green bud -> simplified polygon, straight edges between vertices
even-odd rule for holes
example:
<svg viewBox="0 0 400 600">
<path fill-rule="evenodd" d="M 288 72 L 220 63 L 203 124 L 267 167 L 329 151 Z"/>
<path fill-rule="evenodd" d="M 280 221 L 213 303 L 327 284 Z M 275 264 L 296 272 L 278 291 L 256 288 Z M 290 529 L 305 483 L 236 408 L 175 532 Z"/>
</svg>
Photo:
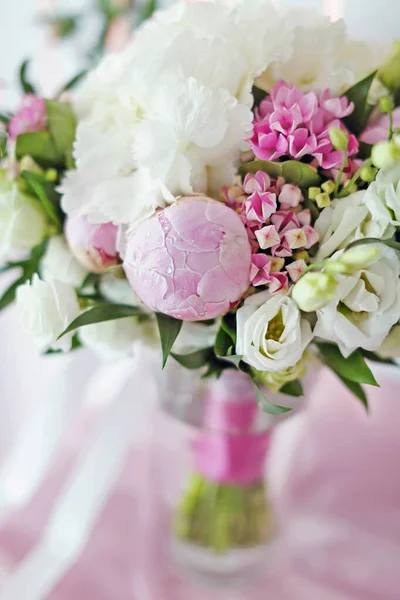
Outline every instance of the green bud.
<svg viewBox="0 0 400 600">
<path fill-rule="evenodd" d="M 315 199 L 317 206 L 321 209 L 326 207 L 330 205 L 331 204 L 331 200 L 329 194 L 325 193 L 322 193 L 318 195 Z"/>
<path fill-rule="evenodd" d="M 321 188 L 319 187 L 311 187 L 308 189 L 308 193 L 310 200 L 315 200 L 315 199 L 321 192 Z"/>
<path fill-rule="evenodd" d="M 350 180 L 345 179 L 343 182 L 342 189 L 342 190 L 346 188 L 346 192 L 349 194 L 352 194 L 358 191 L 358 188 L 356 183 L 355 182 L 353 183 L 348 187 Z"/>
<path fill-rule="evenodd" d="M 345 151 L 347 150 L 349 141 L 347 133 L 341 129 L 337 127 L 329 127 L 329 133 L 330 139 L 332 143 L 336 150 Z"/>
<path fill-rule="evenodd" d="M 47 169 L 45 173 L 45 179 L 50 182 L 54 182 L 57 180 L 58 174 L 56 169 L 52 168 L 48 169 Z"/>
<path fill-rule="evenodd" d="M 361 180 L 367 183 L 372 183 L 375 179 L 378 171 L 375 167 L 369 166 L 367 166 L 362 168 L 360 172 L 360 176 Z"/>
<path fill-rule="evenodd" d="M 383 141 L 374 145 L 372 149 L 371 158 L 374 165 L 379 169 L 387 170 L 390 169 L 400 162 L 400 147 L 396 145 L 396 143 L 392 141 Z"/>
<path fill-rule="evenodd" d="M 394 103 L 391 97 L 389 96 L 382 96 L 380 99 L 379 104 L 381 112 L 388 114 L 391 114 L 394 109 Z"/>
<path fill-rule="evenodd" d="M 296 251 L 293 255 L 293 258 L 296 260 L 304 260 L 304 262 L 309 263 L 310 257 L 309 258 L 309 253 L 305 250 L 297 252 Z"/>
<path fill-rule="evenodd" d="M 262 384 L 270 389 L 273 393 L 277 393 L 286 384 L 302 377 L 306 374 L 306 369 L 304 357 L 302 357 L 295 365 L 277 372 L 267 371 L 260 371 L 252 369 L 253 373 Z"/>
<path fill-rule="evenodd" d="M 391 50 L 387 59 L 383 66 L 379 69 L 378 76 L 381 81 L 389 90 L 393 91 L 397 91 L 400 87 L 400 41 L 396 40 L 393 44 Z"/>
<path fill-rule="evenodd" d="M 307 312 L 313 312 L 327 305 L 334 299 L 336 290 L 338 283 L 332 274 L 321 272 L 308 272 L 303 275 L 295 285 L 292 292 L 292 296 L 295 301 L 301 310 Z"/>
<path fill-rule="evenodd" d="M 324 182 L 321 187 L 323 191 L 330 195 L 334 192 L 335 188 L 335 182 L 331 180 L 327 180 L 329 181 Z"/>
<path fill-rule="evenodd" d="M 351 274 L 366 268 L 375 262 L 380 255 L 380 251 L 377 245 L 363 245 L 348 249 L 339 258 L 337 262 L 347 269 L 347 274 Z"/>
</svg>

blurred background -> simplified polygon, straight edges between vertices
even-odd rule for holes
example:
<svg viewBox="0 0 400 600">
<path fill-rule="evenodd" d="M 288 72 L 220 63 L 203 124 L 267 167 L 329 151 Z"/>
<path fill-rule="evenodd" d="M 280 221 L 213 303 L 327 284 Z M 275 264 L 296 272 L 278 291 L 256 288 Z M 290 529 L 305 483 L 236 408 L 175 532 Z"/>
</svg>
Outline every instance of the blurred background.
<svg viewBox="0 0 400 600">
<path fill-rule="evenodd" d="M 382 367 L 377 373 L 383 386 L 371 394 L 371 414 L 367 417 L 341 387 L 323 372 L 306 409 L 285 423 L 279 429 L 271 458 L 270 476 L 272 492 L 286 527 L 277 556 L 277 565 L 263 583 L 242 596 L 237 591 L 214 596 L 234 600 L 242 598 L 284 600 L 400 600 L 400 580 L 398 569 L 400 550 L 400 485 L 398 473 L 400 450 L 400 408 L 398 402 L 400 378 L 394 368 Z M 33 495 L 27 509 L 22 510 L 23 500 L 31 494 L 24 484 L 24 474 L 37 467 L 34 459 L 14 476 L 3 466 L 9 482 L 8 489 L 0 487 L 0 600 L 33 600 L 39 597 L 22 583 L 32 568 L 27 565 L 15 587 L 2 596 L 1 583 L 39 538 L 68 471 L 92 430 L 92 408 L 105 412 L 107 404 L 107 377 L 123 381 L 131 365 L 103 365 L 85 350 L 78 355 L 40 357 L 30 338 L 22 332 L 12 306 L 0 316 L 0 459 L 19 437 L 21 424 L 29 422 L 38 407 L 51 406 L 54 398 L 65 397 L 62 416 L 56 415 L 53 424 L 65 438 L 52 463 L 52 471 Z M 70 571 L 63 562 L 67 575 L 43 597 L 54 600 L 201 600 L 206 597 L 201 589 L 182 581 L 152 554 L 157 544 L 156 531 L 141 554 L 139 523 L 154 516 L 138 511 L 151 495 L 151 473 L 142 466 L 139 485 L 138 465 L 144 452 L 140 444 L 146 428 L 136 414 L 143 435 L 132 434 L 136 444 L 106 505 L 96 526 L 87 533 L 88 544 L 76 566 Z M 94 0 L 0 0 L 0 109 L 12 108 L 18 100 L 16 71 L 23 60 L 32 56 L 31 78 L 41 83 L 44 95 L 49 95 L 94 60 L 100 39 L 114 49 L 123 44 L 133 23 L 120 23 L 105 35 L 104 2 Z M 388 42 L 400 36 L 400 0 L 274 0 L 282 5 L 315 7 L 335 20 L 344 17 L 353 36 Z M 143 374 L 138 393 L 149 405 L 154 389 L 148 387 Z M 43 456 L 51 454 L 51 432 L 43 431 Z M 52 551 L 65 541 L 66 528 L 53 541 Z M 0 275 L 0 291 L 7 286 L 7 277 Z M 168 6 L 169 0 L 159 0 L 158 6 Z M 46 564 L 51 566 L 52 555 L 47 552 Z M 145 2 L 138 9 L 147 10 Z"/>
</svg>

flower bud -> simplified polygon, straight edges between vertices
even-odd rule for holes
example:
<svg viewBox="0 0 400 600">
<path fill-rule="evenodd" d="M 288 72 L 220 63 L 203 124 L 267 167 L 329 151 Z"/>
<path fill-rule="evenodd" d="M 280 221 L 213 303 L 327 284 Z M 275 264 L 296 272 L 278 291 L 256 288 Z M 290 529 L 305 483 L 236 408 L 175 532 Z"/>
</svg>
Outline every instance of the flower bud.
<svg viewBox="0 0 400 600">
<path fill-rule="evenodd" d="M 354 181 L 350 186 L 350 180 L 346 179 L 344 179 L 342 185 L 342 190 L 346 189 L 347 194 L 349 194 L 349 195 L 357 192 L 358 190 L 357 184 Z"/>
<path fill-rule="evenodd" d="M 372 151 L 371 158 L 374 165 L 379 169 L 388 170 L 390 169 L 400 162 L 400 147 L 396 145 L 393 141 L 383 141 L 378 143 L 373 146 Z"/>
<path fill-rule="evenodd" d="M 360 176 L 361 180 L 367 183 L 371 183 L 375 180 L 378 170 L 374 167 L 370 166 L 366 166 L 362 168 L 360 172 Z"/>
<path fill-rule="evenodd" d="M 394 109 L 394 104 L 392 98 L 389 96 L 381 96 L 379 103 L 380 111 L 386 114 L 391 114 Z"/>
<path fill-rule="evenodd" d="M 21 160 L 19 165 L 20 167 L 20 172 L 29 172 L 34 173 L 39 175 L 43 175 L 43 170 L 35 161 L 31 156 L 27 155 L 25 155 Z"/>
<path fill-rule="evenodd" d="M 279 371 L 259 371 L 253 368 L 252 371 L 261 384 L 270 389 L 273 393 L 277 393 L 284 385 L 299 378 L 303 377 L 306 373 L 305 361 L 303 357 L 293 366 Z"/>
<path fill-rule="evenodd" d="M 380 80 L 389 90 L 393 91 L 397 91 L 400 87 L 400 41 L 396 40 L 393 44 L 387 60 L 379 70 L 378 72 L 378 76 Z"/>
<path fill-rule="evenodd" d="M 116 248 L 118 228 L 111 223 L 99 224 L 91 224 L 86 217 L 73 218 L 69 217 L 66 221 L 65 230 L 65 235 L 72 253 L 81 265 L 90 272 L 97 273 L 103 273 L 119 262 L 119 256 Z"/>
<path fill-rule="evenodd" d="M 336 262 L 344 266 L 347 274 L 351 274 L 366 268 L 375 262 L 380 255 L 380 251 L 377 245 L 364 245 L 351 248 L 343 253 Z M 327 264 L 327 270 L 328 268 L 328 263 Z"/>
<path fill-rule="evenodd" d="M 330 139 L 333 145 L 336 150 L 345 151 L 347 150 L 349 142 L 349 138 L 347 133 L 343 130 L 337 127 L 333 126 L 329 128 L 329 133 Z"/>
<path fill-rule="evenodd" d="M 315 201 L 319 209 L 325 208 L 331 204 L 331 200 L 329 194 L 325 193 L 321 193 L 320 195 L 319 193 L 315 199 Z"/>
<path fill-rule="evenodd" d="M 338 283 L 334 277 L 330 273 L 316 272 L 308 272 L 302 276 L 293 288 L 292 296 L 300 309 L 306 312 L 313 312 L 327 305 L 334 299 L 336 290 Z"/>
<path fill-rule="evenodd" d="M 335 188 L 335 182 L 331 180 L 328 180 L 321 185 L 322 190 L 329 195 L 330 195 L 334 192 Z"/>
<path fill-rule="evenodd" d="M 317 196 L 321 193 L 321 188 L 319 187 L 311 187 L 308 189 L 308 193 L 310 200 L 315 200 Z"/>
</svg>

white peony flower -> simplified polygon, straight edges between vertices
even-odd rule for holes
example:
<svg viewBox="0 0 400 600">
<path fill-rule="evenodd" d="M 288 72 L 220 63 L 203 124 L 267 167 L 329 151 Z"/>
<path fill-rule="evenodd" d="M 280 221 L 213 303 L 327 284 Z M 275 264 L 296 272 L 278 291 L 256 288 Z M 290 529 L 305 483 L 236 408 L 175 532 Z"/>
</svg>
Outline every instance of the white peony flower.
<svg viewBox="0 0 400 600">
<path fill-rule="evenodd" d="M 292 7 L 281 9 L 280 15 L 283 20 L 283 26 L 280 31 L 281 37 L 281 49 L 276 58 L 261 77 L 257 81 L 257 85 L 268 91 L 278 80 L 284 80 L 297 86 L 304 91 L 329 89 L 335 94 L 342 92 L 366 75 L 379 65 L 384 53 L 369 44 L 349 39 L 344 21 L 340 20 L 332 23 L 328 17 L 313 9 L 297 8 Z"/>
<path fill-rule="evenodd" d="M 89 325 L 82 327 L 78 330 L 78 336 L 83 345 L 87 347 L 100 357 L 106 359 L 116 359 L 134 355 L 134 343 L 139 340 L 143 341 L 148 344 L 152 344 L 156 338 L 155 327 L 153 321 L 145 321 L 140 324 L 135 316 L 126 318 Z"/>
<path fill-rule="evenodd" d="M 64 351 L 70 350 L 72 341 L 73 333 L 68 334 L 59 340 L 56 339 L 80 313 L 79 303 L 74 288 L 70 285 L 56 280 L 49 282 L 43 282 L 36 273 L 30 282 L 24 284 L 17 289 L 17 308 L 19 312 L 23 328 L 34 337 L 35 343 L 42 349 L 60 349 Z"/>
<path fill-rule="evenodd" d="M 271 295 L 267 292 L 261 292 L 247 298 L 244 304 L 237 312 L 237 336 L 236 353 L 243 356 L 243 360 L 259 371 L 279 371 L 295 365 L 301 358 L 305 349 L 312 339 L 311 327 L 307 320 L 303 318 L 296 304 L 292 298 L 282 294 Z"/>
<path fill-rule="evenodd" d="M 16 183 L 10 183 L 2 176 L 0 176 L 0 261 L 6 259 L 12 250 L 29 250 L 41 242 L 45 237 L 47 226 L 47 221 L 46 216 L 39 202 L 34 198 L 20 192 Z"/>
<path fill-rule="evenodd" d="M 40 265 L 40 270 L 43 280 L 50 282 L 56 280 L 73 286 L 77 288 L 81 286 L 88 273 L 74 257 L 71 252 L 64 237 L 61 235 L 49 238 L 45 254 Z"/>
<path fill-rule="evenodd" d="M 387 218 L 373 218 L 369 209 L 364 202 L 366 191 L 360 191 L 342 199 L 337 199 L 332 202 L 330 206 L 323 209 L 314 226 L 320 236 L 319 249 L 315 259 L 316 262 L 320 262 L 330 256 L 336 251 L 345 247 L 353 241 L 365 237 L 374 237 L 382 239 L 390 238 L 394 234 L 394 229 Z"/>
<path fill-rule="evenodd" d="M 337 275 L 339 284 L 336 290 L 336 299 L 317 313 L 318 321 L 314 331 L 314 335 L 338 344 L 342 354 L 346 357 L 358 347 L 373 351 L 378 349 L 394 324 L 400 320 L 400 263 L 396 252 L 389 248 L 382 246 L 380 255 L 373 264 L 350 276 Z"/>
<path fill-rule="evenodd" d="M 137 164 L 147 169 L 152 179 L 162 181 L 173 196 L 198 192 L 208 193 L 212 195 L 218 194 L 219 190 L 209 190 L 209 171 L 223 169 L 228 165 L 232 166 L 239 160 L 240 150 L 245 148 L 244 141 L 252 134 L 252 114 L 249 108 L 241 104 L 224 89 L 205 86 L 193 78 L 169 78 L 164 79 L 151 101 L 151 118 L 142 121 L 135 129 L 135 139 L 133 145 L 134 158 Z M 230 179 L 224 183 L 231 183 Z"/>
<path fill-rule="evenodd" d="M 389 223 L 394 226 L 400 227 L 400 165 L 387 171 L 382 170 L 378 172 L 376 179 L 369 187 L 366 192 L 364 199 L 364 203 L 368 208 L 374 219 Z"/>
</svg>

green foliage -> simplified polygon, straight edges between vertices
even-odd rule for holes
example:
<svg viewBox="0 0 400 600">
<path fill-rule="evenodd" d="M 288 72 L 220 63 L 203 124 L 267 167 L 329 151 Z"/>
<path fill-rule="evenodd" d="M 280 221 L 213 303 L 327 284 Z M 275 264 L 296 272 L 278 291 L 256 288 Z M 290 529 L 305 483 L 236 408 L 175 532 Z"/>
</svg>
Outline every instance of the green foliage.
<svg viewBox="0 0 400 600">
<path fill-rule="evenodd" d="M 143 23 L 146 20 L 152 16 L 153 14 L 157 9 L 157 0 L 147 0 L 142 9 L 139 16 L 139 24 Z"/>
<path fill-rule="evenodd" d="M 86 69 L 81 71 L 68 81 L 59 91 L 57 95 L 58 96 L 60 96 L 63 92 L 68 91 L 74 89 L 79 82 L 85 77 L 88 72 L 88 70 Z"/>
<path fill-rule="evenodd" d="M 36 91 L 33 85 L 28 81 L 27 72 L 29 67 L 30 61 L 31 60 L 25 60 L 22 64 L 19 71 L 19 79 L 20 85 L 24 94 L 33 93 L 31 94 L 36 94 Z"/>
<path fill-rule="evenodd" d="M 79 316 L 62 332 L 58 338 L 59 339 L 68 333 L 77 329 L 83 326 L 98 323 L 129 317 L 143 315 L 142 311 L 139 308 L 131 306 L 105 303 L 106 304 L 100 304 L 86 311 Z"/>
<path fill-rule="evenodd" d="M 6 131 L 0 130 L 0 159 L 4 157 L 6 155 L 7 151 L 8 135 Z"/>
<path fill-rule="evenodd" d="M 382 244 L 392 248 L 398 251 L 400 250 L 400 243 L 396 241 L 392 240 L 383 240 L 379 238 L 363 238 L 350 243 L 346 248 L 346 250 L 357 246 L 369 244 Z"/>
<path fill-rule="evenodd" d="M 295 380 L 285 384 L 280 390 L 280 393 L 291 396 L 296 397 L 302 397 L 304 394 L 303 388 L 300 380 Z"/>
<path fill-rule="evenodd" d="M 170 354 L 175 341 L 181 330 L 183 322 L 162 313 L 156 313 L 157 322 L 161 341 L 162 353 L 162 368 L 164 368 Z"/>
<path fill-rule="evenodd" d="M 255 85 L 253 85 L 252 89 L 252 93 L 254 100 L 253 106 L 253 110 L 258 107 L 261 103 L 269 94 L 265 91 Z"/>
<path fill-rule="evenodd" d="M 32 278 L 33 274 L 38 273 L 40 262 L 45 252 L 47 245 L 47 240 L 46 240 L 31 250 L 30 256 L 28 259 L 16 262 L 7 263 L 0 270 L 1 272 L 17 269 L 23 273 L 9 286 L 0 299 L 0 312 L 15 300 L 17 288 Z"/>
<path fill-rule="evenodd" d="M 360 384 L 345 378 L 336 373 L 341 381 L 362 403 L 368 411 L 368 400 L 365 392 Z"/>
<path fill-rule="evenodd" d="M 318 343 L 319 351 L 325 364 L 342 377 L 350 381 L 361 384 L 366 384 L 379 387 L 373 375 L 362 354 L 359 350 L 354 351 L 351 355 L 345 358 L 336 345 L 327 343 Z"/>
<path fill-rule="evenodd" d="M 375 71 L 366 77 L 347 90 L 345 94 L 350 102 L 354 102 L 354 111 L 343 120 L 350 131 L 357 135 L 361 134 L 365 127 L 373 107 L 368 104 L 368 97 L 372 83 L 378 71 Z"/>
<path fill-rule="evenodd" d="M 271 402 L 259 388 L 255 383 L 255 389 L 256 393 L 257 403 L 261 411 L 270 414 L 278 415 L 283 414 L 290 412 L 292 408 L 278 405 Z"/>
<path fill-rule="evenodd" d="M 179 364 L 188 369 L 193 370 L 199 369 L 209 364 L 213 357 L 213 348 L 205 348 L 185 355 L 179 355 L 171 352 L 171 355 Z"/>
<path fill-rule="evenodd" d="M 242 164 L 239 170 L 241 174 L 252 173 L 259 171 L 263 171 L 276 180 L 279 176 L 284 178 L 287 183 L 295 184 L 302 188 L 306 189 L 319 186 L 321 182 L 321 178 L 315 170 L 307 164 L 291 160 L 280 163 L 271 161 L 257 160 Z"/>
<path fill-rule="evenodd" d="M 76 134 L 76 119 L 70 104 L 54 100 L 46 100 L 46 109 L 48 125 L 53 141 L 58 152 L 63 158 L 65 164 L 65 155 L 72 152 Z"/>
<path fill-rule="evenodd" d="M 59 153 L 52 136 L 50 132 L 39 131 L 41 132 L 32 132 L 20 134 L 16 140 L 16 146 L 15 150 L 17 159 L 19 160 L 26 155 L 30 156 L 41 166 L 45 168 L 50 167 L 54 167 L 60 169 L 64 167 L 64 157 Z"/>
<path fill-rule="evenodd" d="M 49 218 L 49 220 L 61 230 L 61 221 L 59 213 L 59 195 L 55 191 L 53 185 L 40 175 L 27 171 L 21 173 L 21 178 L 27 183 L 28 191 L 32 193 L 41 203 L 45 212 Z"/>
</svg>

